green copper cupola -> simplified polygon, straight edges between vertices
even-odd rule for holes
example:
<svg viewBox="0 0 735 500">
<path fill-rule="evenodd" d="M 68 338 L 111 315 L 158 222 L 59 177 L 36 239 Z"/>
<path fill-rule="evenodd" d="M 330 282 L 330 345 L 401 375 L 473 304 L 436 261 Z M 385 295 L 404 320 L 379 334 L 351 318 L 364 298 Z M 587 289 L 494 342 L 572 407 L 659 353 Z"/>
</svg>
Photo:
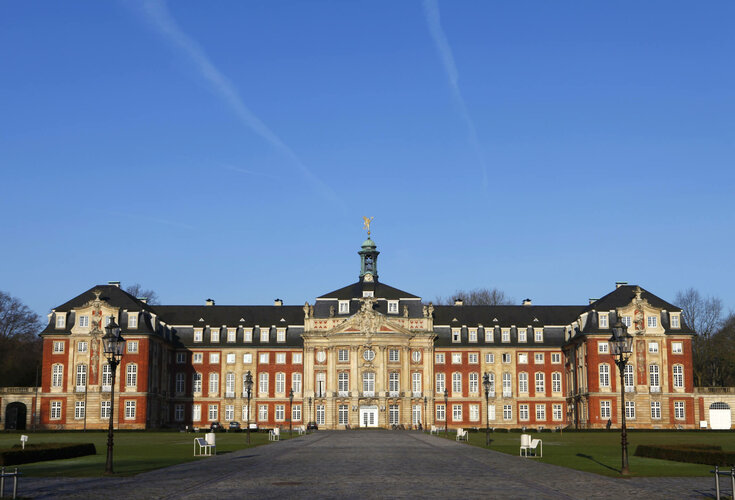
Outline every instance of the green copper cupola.
<svg viewBox="0 0 735 500">
<path fill-rule="evenodd" d="M 377 259 L 380 252 L 376 249 L 375 242 L 369 237 L 362 243 L 361 250 L 357 253 L 360 255 L 361 261 L 360 280 L 369 282 L 378 278 L 377 265 Z"/>
</svg>

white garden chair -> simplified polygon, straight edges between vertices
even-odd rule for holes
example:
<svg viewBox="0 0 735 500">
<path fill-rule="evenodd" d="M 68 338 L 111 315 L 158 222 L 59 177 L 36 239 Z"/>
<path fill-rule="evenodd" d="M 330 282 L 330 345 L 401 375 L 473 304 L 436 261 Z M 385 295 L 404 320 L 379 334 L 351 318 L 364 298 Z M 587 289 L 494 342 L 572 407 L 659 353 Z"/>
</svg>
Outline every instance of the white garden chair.
<svg viewBox="0 0 735 500">
<path fill-rule="evenodd" d="M 468 431 L 461 428 L 460 428 L 458 429 L 457 430 L 456 441 L 460 441 L 465 440 L 463 441 L 468 441 Z"/>
<path fill-rule="evenodd" d="M 521 444 L 519 454 L 521 456 L 529 457 L 534 458 L 542 458 L 542 439 L 532 439 L 531 435 L 527 434 L 521 434 Z M 533 455 L 529 455 L 529 451 L 533 451 Z"/>
<path fill-rule="evenodd" d="M 280 439 L 280 428 L 273 428 L 269 433 L 269 441 L 279 441 Z"/>
</svg>

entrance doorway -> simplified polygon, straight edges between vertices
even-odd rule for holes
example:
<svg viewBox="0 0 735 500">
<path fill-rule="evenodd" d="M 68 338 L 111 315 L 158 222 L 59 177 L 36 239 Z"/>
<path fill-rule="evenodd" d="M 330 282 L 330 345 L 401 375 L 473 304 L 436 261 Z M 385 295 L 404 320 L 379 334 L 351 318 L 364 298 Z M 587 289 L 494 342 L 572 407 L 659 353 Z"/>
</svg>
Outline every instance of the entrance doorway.
<svg viewBox="0 0 735 500">
<path fill-rule="evenodd" d="M 26 405 L 20 402 L 14 402 L 7 405 L 5 417 L 5 430 L 26 430 L 26 416 L 27 412 Z"/>
<path fill-rule="evenodd" d="M 710 421 L 710 429 L 731 429 L 731 410 L 728 404 L 723 402 L 715 402 L 710 405 L 709 417 Z"/>
<path fill-rule="evenodd" d="M 359 410 L 360 422 L 360 427 L 378 427 L 378 409 L 377 405 L 373 405 L 369 406 L 360 406 Z"/>
</svg>

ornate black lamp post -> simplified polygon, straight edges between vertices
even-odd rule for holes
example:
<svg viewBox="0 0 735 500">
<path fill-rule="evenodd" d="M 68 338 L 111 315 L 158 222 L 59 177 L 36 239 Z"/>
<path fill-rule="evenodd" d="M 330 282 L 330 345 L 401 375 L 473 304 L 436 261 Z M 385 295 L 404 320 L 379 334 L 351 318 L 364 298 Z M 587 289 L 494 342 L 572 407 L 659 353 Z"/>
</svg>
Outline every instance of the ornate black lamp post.
<svg viewBox="0 0 735 500">
<path fill-rule="evenodd" d="M 445 420 L 445 438 L 449 437 L 448 436 L 448 390 L 445 385 L 444 393 L 445 405 L 445 416 L 444 414 Z"/>
<path fill-rule="evenodd" d="M 125 340 L 120 333 L 120 328 L 115 321 L 114 318 L 110 318 L 110 323 L 105 327 L 106 333 L 102 338 L 103 347 L 103 351 L 111 370 L 111 391 L 109 423 L 107 445 L 107 453 L 105 470 L 105 474 L 113 474 L 113 429 L 114 407 L 114 392 L 117 366 L 119 365 L 125 348 Z"/>
<path fill-rule="evenodd" d="M 292 388 L 289 393 L 289 402 L 290 400 L 289 409 L 290 413 L 289 418 L 289 438 L 293 437 L 292 436 L 292 432 L 293 402 L 294 392 Z"/>
<path fill-rule="evenodd" d="M 489 446 L 489 402 L 490 384 L 491 386 L 489 374 L 485 373 L 483 376 L 483 384 L 486 400 L 486 446 Z"/>
<path fill-rule="evenodd" d="M 610 352 L 615 356 L 615 362 L 619 369 L 620 375 L 621 404 L 622 428 L 621 433 L 622 463 L 621 474 L 625 475 L 629 474 L 627 443 L 627 435 L 625 409 L 625 383 L 624 379 L 625 373 L 625 369 L 632 351 L 633 338 L 627 331 L 627 327 L 618 319 L 616 323 L 612 326 L 613 333 L 609 341 Z"/>
<path fill-rule="evenodd" d="M 253 381 L 251 372 L 249 370 L 246 374 L 244 383 L 245 387 L 245 391 L 247 395 L 247 444 L 250 444 L 250 418 L 251 406 L 250 404 L 252 392 Z"/>
<path fill-rule="evenodd" d="M 424 396 L 423 400 L 424 404 L 424 430 L 426 429 L 427 423 L 427 417 L 428 419 L 427 412 L 427 396 Z"/>
<path fill-rule="evenodd" d="M 313 429 L 314 420 L 312 418 L 312 405 L 313 399 L 311 396 L 308 398 L 309 408 L 309 416 L 310 420 L 308 426 L 306 427 Z"/>
</svg>

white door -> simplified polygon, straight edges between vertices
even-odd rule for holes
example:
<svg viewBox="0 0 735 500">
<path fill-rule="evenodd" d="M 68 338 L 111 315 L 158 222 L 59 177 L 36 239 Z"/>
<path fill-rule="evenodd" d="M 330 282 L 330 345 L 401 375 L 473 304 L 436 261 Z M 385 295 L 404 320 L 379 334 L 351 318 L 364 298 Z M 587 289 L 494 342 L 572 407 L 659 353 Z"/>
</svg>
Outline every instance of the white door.
<svg viewBox="0 0 735 500">
<path fill-rule="evenodd" d="M 710 405 L 709 416 L 709 425 L 711 429 L 731 429 L 731 410 L 726 403 L 717 402 Z"/>
<path fill-rule="evenodd" d="M 378 409 L 370 407 L 360 407 L 360 427 L 378 427 Z"/>
</svg>

